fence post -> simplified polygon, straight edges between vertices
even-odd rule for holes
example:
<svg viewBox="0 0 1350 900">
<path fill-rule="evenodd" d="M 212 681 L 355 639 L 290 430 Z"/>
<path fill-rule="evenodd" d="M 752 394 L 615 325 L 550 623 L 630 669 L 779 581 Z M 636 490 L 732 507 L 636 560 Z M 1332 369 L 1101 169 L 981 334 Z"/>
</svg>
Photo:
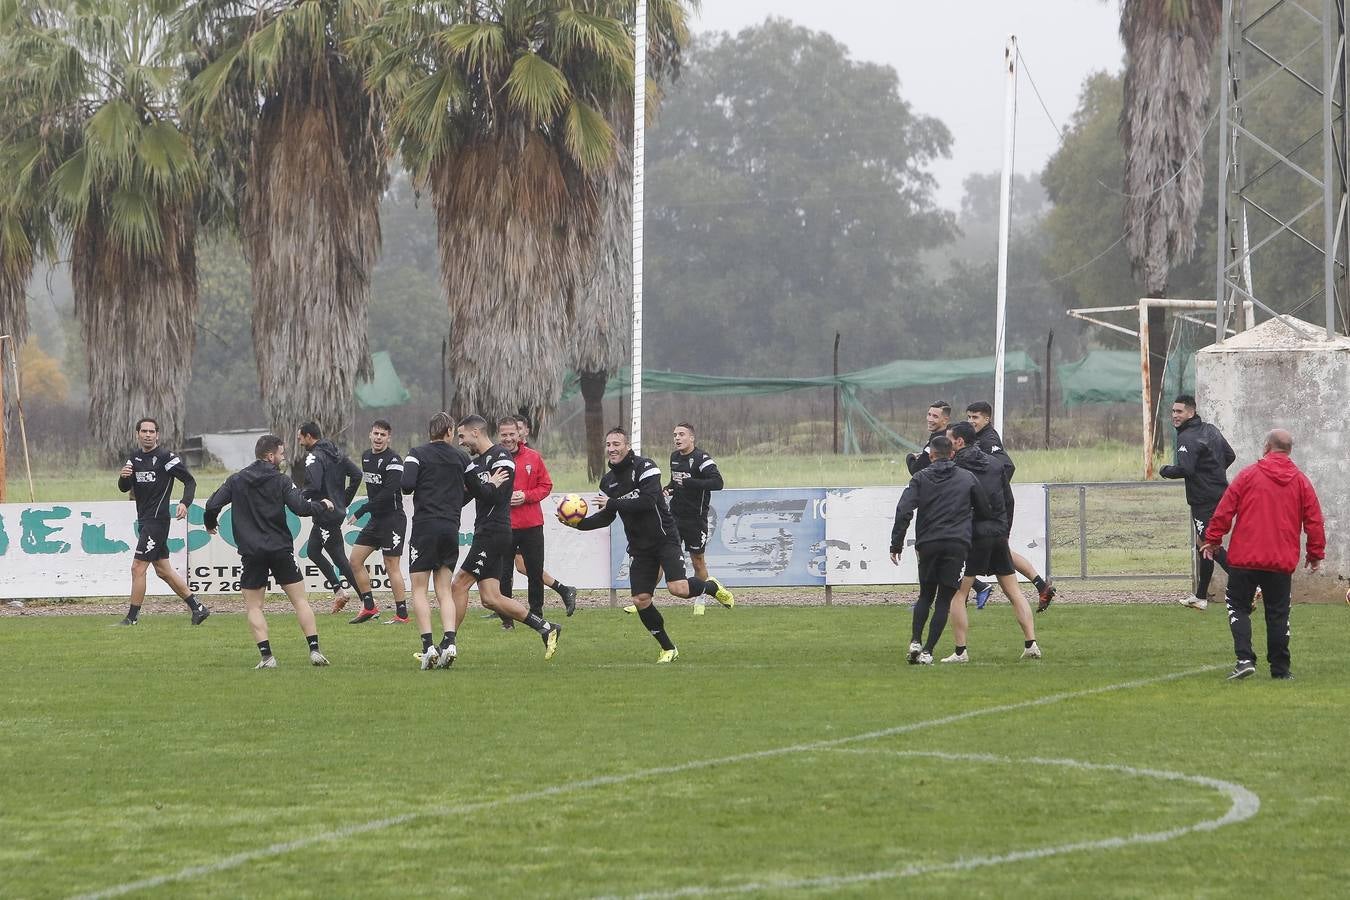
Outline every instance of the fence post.
<svg viewBox="0 0 1350 900">
<path fill-rule="evenodd" d="M 832 605 L 832 586 L 826 583 L 825 588 L 825 605 L 828 606 Z"/>
<path fill-rule="evenodd" d="M 1086 486 L 1080 485 L 1078 489 L 1079 497 L 1079 531 L 1080 553 L 1080 578 L 1087 578 L 1087 543 L 1086 508 Z"/>
</svg>

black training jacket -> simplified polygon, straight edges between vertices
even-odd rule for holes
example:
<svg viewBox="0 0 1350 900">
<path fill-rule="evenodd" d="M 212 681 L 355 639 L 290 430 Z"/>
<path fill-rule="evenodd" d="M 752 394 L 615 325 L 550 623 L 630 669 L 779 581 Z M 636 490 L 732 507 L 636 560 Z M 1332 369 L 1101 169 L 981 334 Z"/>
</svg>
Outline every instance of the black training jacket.
<svg viewBox="0 0 1350 900">
<path fill-rule="evenodd" d="M 475 511 L 475 534 L 498 533 L 511 533 L 510 499 L 514 490 L 515 462 L 513 456 L 501 444 L 494 444 L 481 454 L 474 457 L 467 470 L 468 483 L 472 486 L 471 495 L 476 502 Z M 501 485 L 495 487 L 487 480 L 492 473 L 499 470 L 506 470 L 509 476 Z"/>
<path fill-rule="evenodd" d="M 1165 479 L 1184 479 L 1187 503 L 1194 508 L 1213 508 L 1218 504 L 1228 485 L 1226 470 L 1236 459 L 1234 451 L 1219 430 L 1196 415 L 1177 428 L 1176 464 L 1162 467 L 1158 473 Z"/>
<path fill-rule="evenodd" d="M 167 522 L 170 518 L 172 482 L 175 478 L 183 482 L 181 503 L 191 507 L 195 494 L 196 482 L 179 457 L 172 452 L 159 447 L 148 453 L 137 448 L 127 460 L 133 470 L 131 477 L 118 477 L 118 489 L 123 492 L 131 492 L 137 508 L 137 522 Z"/>
<path fill-rule="evenodd" d="M 622 521 L 628 541 L 628 555 L 652 555 L 670 542 L 677 541 L 675 522 L 664 497 L 660 469 L 653 460 L 637 456 L 631 451 L 617 464 L 612 464 L 600 481 L 599 488 L 608 498 L 605 509 L 582 520 L 577 527 L 583 531 L 608 527 L 618 516 Z"/>
<path fill-rule="evenodd" d="M 316 518 L 339 521 L 346 516 L 347 509 L 362 483 L 362 470 L 348 458 L 330 441 L 325 439 L 318 442 L 308 452 L 305 462 L 306 484 L 304 491 L 305 499 L 312 500 L 328 499 L 335 509 Z"/>
<path fill-rule="evenodd" d="M 305 499 L 301 490 L 292 483 L 291 479 L 265 460 L 258 460 L 249 466 L 231 475 L 208 499 L 205 509 L 204 524 L 207 529 L 216 529 L 221 509 L 228 505 L 232 506 L 232 527 L 235 545 L 243 557 L 293 552 L 293 539 L 286 520 L 287 507 L 298 516 L 314 516 L 327 511 L 320 501 Z"/>
<path fill-rule="evenodd" d="M 958 543 L 969 547 L 972 539 L 972 524 L 974 516 L 987 517 L 992 514 L 985 492 L 976 477 L 968 471 L 958 467 L 949 458 L 935 461 L 913 477 L 897 505 L 890 550 L 893 554 L 902 550 L 911 519 L 917 510 L 916 546 L 938 541 Z"/>
<path fill-rule="evenodd" d="M 1015 465 L 1005 446 L 1001 436 L 991 423 L 976 433 L 976 445 L 986 454 L 1002 461 L 1006 471 L 1007 480 L 1011 481 L 1015 473 Z"/>
<path fill-rule="evenodd" d="M 724 480 L 713 458 L 700 448 L 694 447 L 688 455 L 673 450 L 670 459 L 670 480 L 666 486 L 670 493 L 669 505 L 672 515 L 678 519 L 685 518 L 706 521 L 710 503 L 710 492 L 724 489 Z"/>
<path fill-rule="evenodd" d="M 930 451 L 932 440 L 936 437 L 945 435 L 947 429 L 945 427 L 937 431 L 931 432 L 922 450 L 916 454 L 909 454 L 906 458 L 906 463 L 910 474 L 913 475 L 930 465 L 932 461 Z"/>
<path fill-rule="evenodd" d="M 954 459 L 956 466 L 969 472 L 975 476 L 989 504 L 989 515 L 976 514 L 973 521 L 972 538 L 1003 538 L 1008 536 L 1010 529 L 1007 513 L 1008 505 L 1008 495 L 1011 489 L 1005 476 L 1005 468 L 1002 461 L 985 453 L 976 446 L 967 446 L 956 452 Z"/>
<path fill-rule="evenodd" d="M 374 517 L 395 512 L 402 512 L 402 498 L 401 483 L 403 468 L 403 456 L 389 446 L 378 454 L 368 449 L 362 454 L 362 479 L 366 487 L 367 501 L 360 511 L 369 513 Z M 354 508 L 351 514 L 358 514 Z"/>
<path fill-rule="evenodd" d="M 458 529 L 469 486 L 466 472 L 470 464 L 467 452 L 440 439 L 411 449 L 403 464 L 401 487 L 402 493 L 412 495 L 414 508 L 412 522 L 414 527 L 436 521 L 454 530 Z"/>
</svg>

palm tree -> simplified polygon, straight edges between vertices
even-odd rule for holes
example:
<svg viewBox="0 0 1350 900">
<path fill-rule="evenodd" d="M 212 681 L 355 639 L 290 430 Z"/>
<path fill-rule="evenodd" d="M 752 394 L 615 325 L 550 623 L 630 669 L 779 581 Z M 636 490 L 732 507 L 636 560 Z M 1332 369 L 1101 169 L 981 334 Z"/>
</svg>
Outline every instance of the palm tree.
<svg viewBox="0 0 1350 900">
<path fill-rule="evenodd" d="M 203 171 L 193 145 L 177 124 L 178 61 L 169 25 L 175 4 L 161 0 L 58 0 L 6 4 L 0 46 L 0 68 L 7 80 L 0 154 L 10 194 L 2 207 L 5 275 L 11 287 L 29 272 L 36 252 L 50 247 L 56 229 L 69 248 L 76 310 L 86 346 L 92 435 L 97 446 L 111 456 L 125 447 L 132 425 L 140 415 L 155 415 L 168 443 L 181 441 L 186 389 L 191 369 L 197 296 L 195 252 Z"/>
<path fill-rule="evenodd" d="M 610 105 L 606 116 L 619 138 L 615 163 L 597 178 L 600 225 L 581 292 L 573 304 L 572 365 L 579 377 L 584 406 L 588 475 L 597 480 L 604 471 L 603 440 L 604 424 L 602 402 L 609 373 L 622 367 L 630 349 L 631 302 L 633 282 L 632 255 L 632 137 L 633 101 L 630 93 Z M 683 52 L 689 41 L 687 12 L 698 7 L 697 0 L 650 0 L 648 7 L 648 56 L 647 117 L 650 122 L 658 111 L 661 85 L 677 78 Z M 609 12 L 633 28 L 632 3 L 615 3 Z"/>
<path fill-rule="evenodd" d="M 631 87 L 632 41 L 620 21 L 603 13 L 607 3 L 528 0 L 425 3 L 395 0 L 364 41 L 380 58 L 371 75 L 389 99 L 391 132 L 418 186 L 430 192 L 437 217 L 441 274 L 451 318 L 451 356 L 456 388 L 452 409 L 489 414 L 525 408 L 536 421 L 556 406 L 569 353 L 569 306 L 585 280 L 599 209 L 596 181 L 614 164 L 617 140 L 602 111 Z"/>
<path fill-rule="evenodd" d="M 1204 192 L 1203 140 L 1209 113 L 1210 69 L 1214 45 L 1223 28 L 1221 0 L 1122 0 L 1120 32 L 1126 48 L 1127 63 L 1124 78 L 1124 100 L 1119 129 L 1125 152 L 1125 243 L 1134 275 L 1149 297 L 1165 297 L 1171 265 L 1191 260 L 1195 246 L 1195 232 Z M 1166 342 L 1164 309 L 1150 308 L 1148 326 L 1150 347 L 1164 347 Z M 1159 399 L 1164 366 L 1151 366 L 1151 397 Z"/>
<path fill-rule="evenodd" d="M 252 276 L 254 352 L 269 422 L 277 433 L 290 436 L 303 421 L 314 419 L 329 433 L 340 433 L 349 426 L 355 379 L 371 374 L 367 334 L 370 275 L 380 250 L 379 200 L 389 180 L 382 106 L 364 84 L 366 61 L 350 52 L 348 42 L 361 32 L 380 5 L 376 0 L 199 0 L 190 4 L 181 25 L 198 54 L 186 100 L 187 114 L 220 141 L 222 164 L 232 166 L 239 235 Z"/>
</svg>

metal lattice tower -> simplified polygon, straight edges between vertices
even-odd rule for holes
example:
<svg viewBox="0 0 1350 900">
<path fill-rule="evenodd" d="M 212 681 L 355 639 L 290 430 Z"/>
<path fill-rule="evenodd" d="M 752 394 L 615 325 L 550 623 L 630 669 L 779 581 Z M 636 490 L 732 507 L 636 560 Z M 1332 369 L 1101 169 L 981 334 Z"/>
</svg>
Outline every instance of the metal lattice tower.
<svg viewBox="0 0 1350 900">
<path fill-rule="evenodd" d="M 1218 208 L 1216 321 L 1218 340 L 1222 341 L 1226 325 L 1245 299 L 1275 317 L 1300 316 L 1315 321 L 1316 300 L 1323 300 L 1326 339 L 1346 328 L 1350 313 L 1348 201 L 1350 197 L 1350 120 L 1346 115 L 1347 83 L 1346 0 L 1224 0 L 1224 23 L 1220 61 L 1221 86 Z M 1281 284 L 1273 277 L 1263 278 L 1262 260 L 1277 254 L 1293 255 L 1296 270 L 1322 272 L 1322 279 L 1301 285 Z M 1294 330 L 1303 335 L 1308 330 L 1282 318 Z"/>
</svg>

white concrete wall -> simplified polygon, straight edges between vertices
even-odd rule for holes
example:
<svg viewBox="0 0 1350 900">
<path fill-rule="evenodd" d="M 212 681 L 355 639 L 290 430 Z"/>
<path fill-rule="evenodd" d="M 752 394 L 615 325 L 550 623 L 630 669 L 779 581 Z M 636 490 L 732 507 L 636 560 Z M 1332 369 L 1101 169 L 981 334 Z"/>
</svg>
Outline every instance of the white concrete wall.
<svg viewBox="0 0 1350 900">
<path fill-rule="evenodd" d="M 1238 455 L 1229 472 L 1230 481 L 1245 467 L 1259 459 L 1267 432 L 1276 426 L 1289 430 L 1294 438 L 1293 460 L 1308 476 L 1319 494 L 1327 527 L 1327 559 L 1321 576 L 1295 575 L 1295 599 L 1330 601 L 1344 598 L 1344 581 L 1350 573 L 1350 445 L 1350 340 L 1299 340 L 1280 322 L 1269 321 L 1222 344 L 1205 348 L 1196 355 L 1197 411 L 1221 430 Z"/>
</svg>

